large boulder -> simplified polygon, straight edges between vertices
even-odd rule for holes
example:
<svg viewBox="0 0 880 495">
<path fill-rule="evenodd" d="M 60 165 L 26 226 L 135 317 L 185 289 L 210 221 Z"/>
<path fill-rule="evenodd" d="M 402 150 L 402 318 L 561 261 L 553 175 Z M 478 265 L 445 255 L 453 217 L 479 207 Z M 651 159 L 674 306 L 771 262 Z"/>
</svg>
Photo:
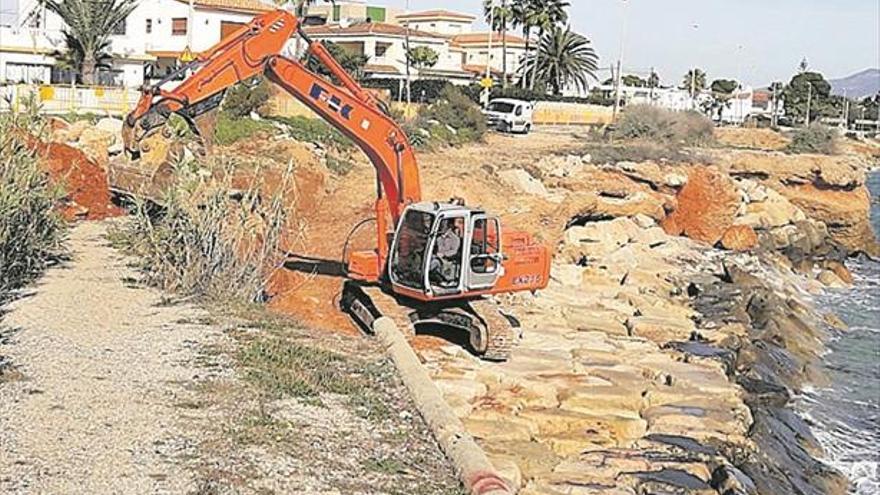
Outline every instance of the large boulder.
<svg viewBox="0 0 880 495">
<path fill-rule="evenodd" d="M 811 218 L 825 223 L 828 227 L 830 235 L 835 242 L 850 252 L 864 252 L 872 256 L 880 256 L 880 246 L 870 224 L 870 194 L 864 185 L 852 190 L 822 188 L 811 184 L 780 188 L 781 194 L 789 199 L 792 203 L 800 208 Z"/>
<path fill-rule="evenodd" d="M 692 239 L 712 245 L 716 244 L 733 223 L 741 202 L 741 198 L 732 181 L 727 175 L 714 168 L 704 167 L 694 167 L 689 174 L 688 182 L 677 195 L 677 207 L 663 222 L 664 229 L 671 235 L 684 235 Z"/>
<path fill-rule="evenodd" d="M 601 258 L 615 251 L 630 242 L 642 230 L 631 218 L 617 218 L 609 221 L 590 222 L 582 226 L 573 226 L 566 231 L 564 240 L 563 253 L 569 256 L 571 261 L 576 261 L 584 256 L 591 258 Z"/>
<path fill-rule="evenodd" d="M 528 171 L 521 169 L 511 169 L 500 171 L 498 174 L 503 183 L 512 189 L 516 192 L 545 197 L 548 195 L 548 191 L 542 182 L 533 176 Z"/>
</svg>

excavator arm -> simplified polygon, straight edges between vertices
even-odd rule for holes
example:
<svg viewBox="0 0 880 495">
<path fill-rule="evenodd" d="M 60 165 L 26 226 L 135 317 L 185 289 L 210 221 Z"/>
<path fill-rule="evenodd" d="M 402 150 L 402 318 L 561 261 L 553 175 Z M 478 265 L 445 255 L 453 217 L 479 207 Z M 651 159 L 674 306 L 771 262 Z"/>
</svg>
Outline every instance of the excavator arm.
<svg viewBox="0 0 880 495">
<path fill-rule="evenodd" d="M 200 137 L 204 138 L 213 133 L 208 114 L 219 106 L 227 88 L 262 74 L 295 97 L 356 143 L 370 159 L 377 172 L 377 219 L 379 226 L 379 255 L 382 262 L 387 254 L 387 214 L 397 223 L 406 205 L 420 201 L 421 193 L 418 168 L 415 155 L 404 133 L 397 124 L 382 108 L 373 96 L 361 88 L 333 58 L 322 44 L 309 39 L 301 29 L 297 18 L 289 12 L 278 10 L 258 16 L 215 46 L 153 86 L 145 87 L 137 106 L 125 119 L 123 137 L 126 149 L 132 157 L 138 157 L 140 140 L 162 128 L 172 113 L 182 116 Z M 310 71 L 301 63 L 281 55 L 285 45 L 296 32 L 307 42 L 309 53 L 320 61 L 342 86 L 337 86 Z M 191 72 L 175 89 L 165 90 L 161 88 L 176 76 Z"/>
</svg>

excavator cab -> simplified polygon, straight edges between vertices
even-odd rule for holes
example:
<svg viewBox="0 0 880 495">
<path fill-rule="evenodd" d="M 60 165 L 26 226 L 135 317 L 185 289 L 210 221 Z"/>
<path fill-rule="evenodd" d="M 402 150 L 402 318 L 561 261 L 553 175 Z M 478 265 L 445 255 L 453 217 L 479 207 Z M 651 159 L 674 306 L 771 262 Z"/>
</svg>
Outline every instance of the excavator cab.
<svg viewBox="0 0 880 495">
<path fill-rule="evenodd" d="M 493 288 L 504 271 L 500 226 L 500 220 L 481 211 L 453 203 L 419 203 L 407 207 L 398 225 L 391 249 L 388 270 L 388 277 L 395 292 L 419 300 L 426 301 L 465 297 L 473 293 L 480 293 Z"/>
</svg>

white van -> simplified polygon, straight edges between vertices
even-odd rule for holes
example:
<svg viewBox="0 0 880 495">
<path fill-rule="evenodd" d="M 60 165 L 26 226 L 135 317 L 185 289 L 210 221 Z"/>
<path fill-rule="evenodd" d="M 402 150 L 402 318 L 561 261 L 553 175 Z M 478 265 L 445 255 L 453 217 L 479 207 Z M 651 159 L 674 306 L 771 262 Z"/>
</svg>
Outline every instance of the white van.
<svg viewBox="0 0 880 495">
<path fill-rule="evenodd" d="M 534 103 L 521 100 L 502 98 L 491 100 L 486 110 L 483 112 L 486 117 L 489 128 L 503 132 L 528 134 L 533 129 L 533 123 Z"/>
</svg>

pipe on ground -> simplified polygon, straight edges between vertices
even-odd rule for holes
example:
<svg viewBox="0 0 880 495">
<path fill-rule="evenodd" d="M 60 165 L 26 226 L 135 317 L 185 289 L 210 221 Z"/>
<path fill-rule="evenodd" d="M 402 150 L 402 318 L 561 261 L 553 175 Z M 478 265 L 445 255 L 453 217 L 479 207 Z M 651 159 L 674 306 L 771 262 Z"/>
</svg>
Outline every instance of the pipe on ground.
<svg viewBox="0 0 880 495">
<path fill-rule="evenodd" d="M 391 318 L 383 317 L 376 320 L 373 325 L 374 331 L 392 358 L 421 415 L 432 430 L 435 437 L 446 455 L 452 462 L 457 474 L 467 490 L 473 495 L 512 495 L 516 492 L 498 474 L 483 451 L 465 429 L 463 424 L 444 400 L 442 394 L 430 378 L 404 336 Z"/>
</svg>

